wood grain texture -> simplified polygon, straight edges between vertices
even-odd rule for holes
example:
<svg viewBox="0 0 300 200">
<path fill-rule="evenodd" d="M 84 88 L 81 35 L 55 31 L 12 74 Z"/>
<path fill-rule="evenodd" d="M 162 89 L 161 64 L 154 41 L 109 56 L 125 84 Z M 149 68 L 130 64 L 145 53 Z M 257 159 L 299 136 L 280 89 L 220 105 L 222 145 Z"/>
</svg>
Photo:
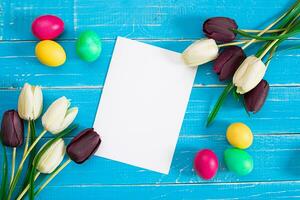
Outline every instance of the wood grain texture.
<svg viewBox="0 0 300 200">
<path fill-rule="evenodd" d="M 299 184 L 300 180 L 300 161 L 299 157 L 300 145 L 300 117 L 299 110 L 300 104 L 299 59 L 300 53 L 298 50 L 279 53 L 272 61 L 266 77 L 272 86 L 266 103 L 261 112 L 248 118 L 240 104 L 230 97 L 220 112 L 215 123 L 209 129 L 204 126 L 207 115 L 224 86 L 213 72 L 211 63 L 200 67 L 198 71 L 182 127 L 171 170 L 168 176 L 96 157 L 81 166 L 71 163 L 41 194 L 38 199 L 138 199 L 257 199 L 300 198 Z M 90 0 L 68 0 L 46 1 L 25 0 L 21 1 L 1 0 L 0 8 L 0 118 L 5 110 L 15 108 L 20 89 L 25 82 L 43 86 L 45 109 L 54 100 L 63 95 L 71 99 L 74 106 L 78 106 L 80 111 L 76 121 L 80 126 L 73 134 L 86 127 L 91 127 L 100 97 L 116 37 L 123 36 L 179 52 L 196 39 L 202 37 L 201 26 L 205 19 L 212 16 L 226 16 L 234 18 L 241 28 L 260 28 L 294 2 L 294 0 L 221 0 L 122 0 L 118 1 Z M 56 14 L 65 21 L 65 32 L 58 38 L 58 42 L 66 49 L 67 61 L 65 65 L 59 68 L 49 68 L 40 64 L 34 56 L 34 48 L 37 42 L 30 30 L 32 20 L 42 14 Z M 226 126 L 235 121 L 246 122 L 254 132 L 254 143 L 248 151 L 254 158 L 254 172 L 247 176 L 239 178 L 226 170 L 223 160 L 223 151 L 229 147 L 225 138 Z M 84 63 L 75 54 L 75 40 L 80 32 L 88 29 L 96 31 L 103 38 L 103 51 L 99 60 L 93 63 Z M 196 176 L 192 168 L 195 153 L 201 148 L 211 148 L 216 152 L 220 160 L 220 169 L 216 177 L 210 181 L 204 181 Z M 298 36 L 286 42 L 285 47 L 300 42 Z M 249 56 L 256 50 L 255 46 L 247 51 Z M 48 133 L 44 141 L 52 136 Z M 65 142 L 71 141 L 69 136 Z M 41 129 L 40 121 L 37 128 Z"/>
</svg>

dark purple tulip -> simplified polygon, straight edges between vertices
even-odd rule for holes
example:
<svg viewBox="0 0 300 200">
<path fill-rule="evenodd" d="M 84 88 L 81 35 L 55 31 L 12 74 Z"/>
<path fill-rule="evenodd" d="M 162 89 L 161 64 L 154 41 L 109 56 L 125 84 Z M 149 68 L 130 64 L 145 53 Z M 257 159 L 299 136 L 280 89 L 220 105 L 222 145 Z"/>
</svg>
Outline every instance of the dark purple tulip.
<svg viewBox="0 0 300 200">
<path fill-rule="evenodd" d="M 244 99 L 246 107 L 246 108 L 249 112 L 253 112 L 255 113 L 259 111 L 263 105 L 267 97 L 269 90 L 269 85 L 267 81 L 263 80 L 261 80 L 259 84 L 253 89 L 244 95 Z"/>
<path fill-rule="evenodd" d="M 213 70 L 219 75 L 219 80 L 222 81 L 227 80 L 232 78 L 235 72 L 241 64 L 246 58 L 246 56 L 242 48 L 241 48 L 237 46 L 231 46 L 226 48 L 219 54 L 219 55 L 215 61 Z"/>
<path fill-rule="evenodd" d="M 211 38 L 219 42 L 225 43 L 233 41 L 237 35 L 229 29 L 237 29 L 238 27 L 235 21 L 232 19 L 224 17 L 214 17 L 206 20 L 203 25 L 203 31 L 208 38 Z"/>
<path fill-rule="evenodd" d="M 73 139 L 67 147 L 67 152 L 70 158 L 75 162 L 79 164 L 83 163 L 85 161 L 92 155 L 93 155 L 98 148 L 101 142 L 100 136 L 99 136 L 97 132 L 95 132 L 93 128 L 89 128 L 84 130 L 79 134 L 75 137 Z"/>
<path fill-rule="evenodd" d="M 7 110 L 3 115 L 1 127 L 1 137 L 4 145 L 6 146 L 13 147 L 17 147 L 22 145 L 23 144 L 24 132 L 24 127 L 23 120 L 19 117 L 18 113 L 14 110 Z"/>
</svg>

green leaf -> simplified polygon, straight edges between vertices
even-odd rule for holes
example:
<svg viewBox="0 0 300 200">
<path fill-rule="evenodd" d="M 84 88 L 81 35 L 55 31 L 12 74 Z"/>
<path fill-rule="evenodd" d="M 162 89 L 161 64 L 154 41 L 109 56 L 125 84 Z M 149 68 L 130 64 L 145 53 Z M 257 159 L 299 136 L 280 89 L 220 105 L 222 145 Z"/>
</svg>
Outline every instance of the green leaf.
<svg viewBox="0 0 300 200">
<path fill-rule="evenodd" d="M 7 184 L 8 168 L 7 159 L 6 148 L 2 142 L 0 142 L 2 146 L 3 150 L 3 156 L 2 173 L 2 181 L 0 193 L 0 198 L 1 200 L 5 200 L 6 199 L 6 195 L 7 189 L 6 190 Z"/>
<path fill-rule="evenodd" d="M 300 1 L 298 0 L 297 0 L 295 4 L 288 10 L 287 14 L 281 21 L 281 25 L 278 27 L 283 27 L 290 23 L 293 19 L 294 17 L 300 13 Z"/>
<path fill-rule="evenodd" d="M 33 166 L 30 175 L 30 181 L 29 195 L 29 199 L 32 200 L 34 199 L 34 177 L 36 172 L 36 168 L 38 163 L 42 156 L 47 150 L 51 145 L 61 138 L 64 137 L 69 134 L 75 129 L 79 126 L 75 124 L 76 125 L 72 125 L 68 128 L 63 131 L 54 138 L 50 140 L 42 147 L 35 157 L 33 161 Z"/>
<path fill-rule="evenodd" d="M 245 37 L 251 38 L 259 40 L 263 40 L 267 41 L 279 39 L 286 39 L 293 36 L 298 34 L 299 32 L 300 34 L 300 30 L 299 28 L 300 27 L 296 28 L 285 34 L 284 34 L 277 36 L 259 36 L 247 33 L 247 32 L 240 30 L 233 30 L 233 32 L 237 33 Z"/>
<path fill-rule="evenodd" d="M 213 109 L 210 113 L 208 117 L 206 126 L 209 126 L 213 121 L 217 115 L 217 114 L 225 100 L 228 95 L 232 90 L 234 87 L 233 83 L 232 82 L 228 84 L 223 91 L 215 105 Z"/>
</svg>

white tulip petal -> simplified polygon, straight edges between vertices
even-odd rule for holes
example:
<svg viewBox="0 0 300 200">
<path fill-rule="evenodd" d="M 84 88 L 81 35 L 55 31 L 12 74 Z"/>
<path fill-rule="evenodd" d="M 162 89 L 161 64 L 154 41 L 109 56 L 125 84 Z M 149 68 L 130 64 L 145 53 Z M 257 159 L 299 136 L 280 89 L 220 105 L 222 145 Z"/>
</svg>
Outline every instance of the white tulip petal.
<svg viewBox="0 0 300 200">
<path fill-rule="evenodd" d="M 44 115 L 43 114 L 42 121 L 43 127 L 47 130 L 51 132 L 55 132 L 60 129 L 60 127 L 63 122 L 68 109 L 70 105 L 70 104 L 69 100 L 65 97 L 63 96 L 52 103 L 49 107 Z"/>
<path fill-rule="evenodd" d="M 266 71 L 266 67 L 264 63 L 261 60 L 254 56 L 248 56 L 235 73 L 233 78 L 233 82 L 234 84 L 237 88 L 237 93 L 243 94 L 248 92 L 258 85 L 257 84 L 261 81 L 264 76 Z"/>
<path fill-rule="evenodd" d="M 199 65 L 204 64 L 213 60 L 217 58 L 219 49 L 215 41 L 216 40 L 210 39 L 205 38 L 200 40 L 199 40 L 190 45 L 182 54 L 183 59 L 185 63 L 189 66 L 195 67 Z"/>
<path fill-rule="evenodd" d="M 33 114 L 33 118 L 34 120 L 38 118 L 39 118 L 40 114 L 41 115 L 43 107 L 43 96 L 41 88 L 39 86 L 35 86 L 37 87 L 34 87 L 33 94 L 34 101 Z"/>
<path fill-rule="evenodd" d="M 37 169 L 39 172 L 48 174 L 53 172 L 59 165 L 62 161 L 64 157 L 66 149 L 65 146 L 63 139 L 59 139 L 48 148 L 41 157 L 37 165 Z M 43 147 L 47 144 L 48 143 L 46 143 Z"/>
<path fill-rule="evenodd" d="M 32 111 L 33 111 L 34 104 L 33 95 L 31 87 L 33 86 L 29 85 L 31 84 L 25 83 L 23 87 L 19 96 L 18 103 L 18 112 L 21 118 L 27 120 L 32 119 L 33 117 Z"/>
<path fill-rule="evenodd" d="M 78 108 L 76 107 L 72 107 L 74 108 L 69 109 L 66 114 L 65 117 L 65 118 L 62 124 L 61 124 L 59 129 L 55 130 L 51 133 L 56 134 L 57 134 L 61 132 L 65 129 L 73 122 L 76 117 L 78 113 Z"/>
</svg>

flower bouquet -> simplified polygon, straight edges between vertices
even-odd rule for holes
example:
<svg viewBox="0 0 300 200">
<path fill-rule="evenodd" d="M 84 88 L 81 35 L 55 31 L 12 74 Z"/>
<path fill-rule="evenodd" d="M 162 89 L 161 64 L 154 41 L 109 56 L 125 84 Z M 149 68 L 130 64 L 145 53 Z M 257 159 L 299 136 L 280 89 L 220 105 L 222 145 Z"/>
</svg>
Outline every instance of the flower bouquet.
<svg viewBox="0 0 300 200">
<path fill-rule="evenodd" d="M 74 107 L 70 108 L 71 103 L 65 96 L 61 97 L 54 101 L 43 115 L 41 121 L 44 129 L 40 134 L 36 135 L 35 124 L 36 120 L 41 116 L 43 105 L 43 97 L 41 88 L 37 86 L 33 86 L 26 83 L 20 93 L 18 103 L 18 112 L 14 110 L 9 110 L 4 113 L 1 126 L 1 141 L 3 152 L 2 181 L 0 191 L 0 200 L 22 199 L 28 193 L 29 199 L 32 199 L 41 192 L 52 179 L 72 161 L 80 164 L 86 161 L 98 148 L 101 142 L 100 136 L 91 128 L 86 129 L 82 131 L 66 146 L 63 138 L 72 132 L 78 125 L 71 125 L 78 113 L 78 108 Z M 16 149 L 23 145 L 24 137 L 24 120 L 27 121 L 27 135 L 21 160 L 16 169 Z M 42 146 L 39 151 L 36 151 L 36 146 L 47 132 L 51 133 L 54 136 Z M 8 175 L 8 159 L 6 153 L 6 148 L 12 148 L 11 171 L 10 181 Z M 16 187 L 19 182 L 22 171 L 25 171 L 25 177 L 21 191 L 16 191 Z M 41 174 L 47 175 L 47 179 L 40 184 L 36 184 L 36 181 Z M 69 158 L 61 165 L 66 153 Z M 25 161 L 29 164 L 25 168 Z M 38 185 L 37 189 L 34 188 Z"/>
<path fill-rule="evenodd" d="M 263 79 L 267 69 L 272 59 L 277 52 L 282 51 L 279 47 L 286 40 L 290 37 L 294 36 L 300 32 L 300 1 L 297 0 L 288 10 L 263 30 L 240 30 L 234 20 L 226 17 L 216 17 L 206 20 L 203 25 L 203 31 L 207 38 L 201 39 L 190 45 L 182 54 L 183 59 L 188 66 L 197 66 L 214 60 L 214 65 L 213 70 L 219 77 L 219 81 L 229 81 L 208 117 L 207 126 L 212 123 L 227 96 L 232 93 L 237 100 L 242 99 L 243 104 L 248 114 L 251 112 L 255 113 L 259 111 L 263 105 L 267 97 L 269 90 L 269 85 L 267 81 Z M 255 55 L 246 56 L 245 49 L 258 42 L 261 46 Z M 237 35 L 243 36 L 243 40 L 234 42 Z M 299 48 L 299 46 L 294 46 L 283 50 Z M 224 48 L 220 53 L 219 48 Z"/>
</svg>

